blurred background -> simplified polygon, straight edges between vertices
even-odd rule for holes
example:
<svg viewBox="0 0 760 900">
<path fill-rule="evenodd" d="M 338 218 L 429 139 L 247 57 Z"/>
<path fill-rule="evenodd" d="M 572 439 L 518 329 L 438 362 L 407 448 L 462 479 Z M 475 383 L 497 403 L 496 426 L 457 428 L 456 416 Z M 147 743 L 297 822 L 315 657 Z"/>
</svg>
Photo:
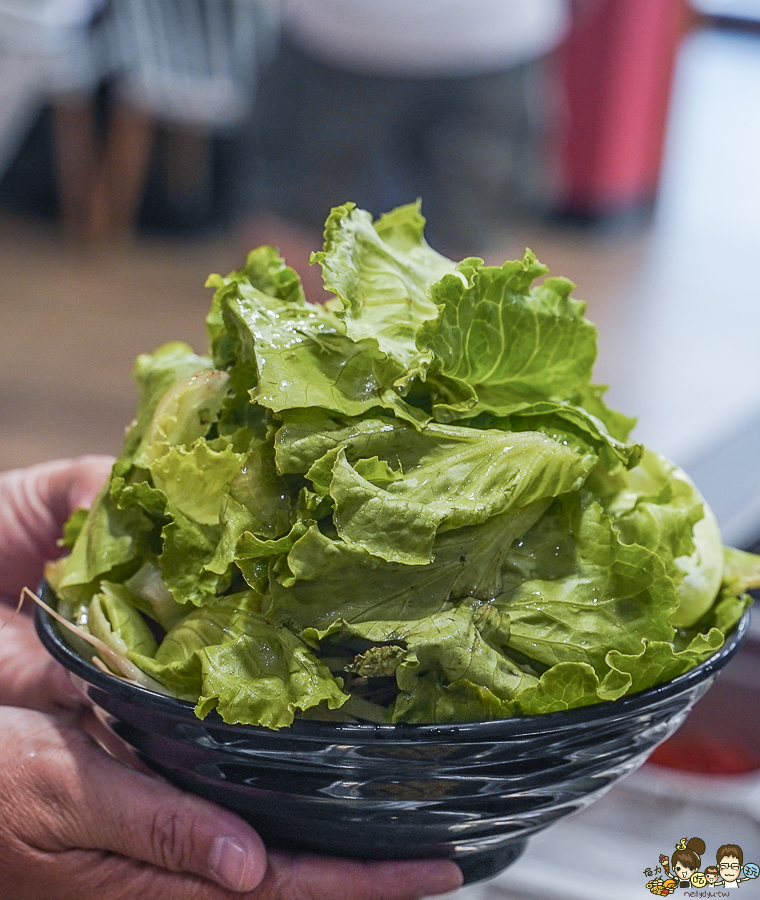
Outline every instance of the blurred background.
<svg viewBox="0 0 760 900">
<path fill-rule="evenodd" d="M 205 350 L 206 276 L 238 267 L 250 247 L 273 242 L 302 275 L 310 300 L 323 300 L 318 273 L 306 263 L 331 206 L 352 199 L 376 215 L 421 196 L 431 245 L 451 256 L 479 255 L 496 264 L 532 248 L 553 273 L 571 277 L 600 331 L 596 380 L 610 384 L 609 403 L 640 420 L 635 434 L 689 470 L 715 510 L 728 543 L 750 549 L 760 541 L 760 282 L 755 273 L 760 243 L 760 0 L 393 0 L 0 0 L 0 470 L 82 452 L 117 452 L 136 400 L 130 374 L 135 355 L 175 338 Z M 647 765 L 593 807 L 535 839 L 525 857 L 494 882 L 462 891 L 461 900 L 500 898 L 581 898 L 642 896 L 647 869 L 681 832 L 754 846 L 760 860 L 759 806 L 747 802 L 760 770 L 760 660 L 755 637 L 674 739 Z"/>
</svg>

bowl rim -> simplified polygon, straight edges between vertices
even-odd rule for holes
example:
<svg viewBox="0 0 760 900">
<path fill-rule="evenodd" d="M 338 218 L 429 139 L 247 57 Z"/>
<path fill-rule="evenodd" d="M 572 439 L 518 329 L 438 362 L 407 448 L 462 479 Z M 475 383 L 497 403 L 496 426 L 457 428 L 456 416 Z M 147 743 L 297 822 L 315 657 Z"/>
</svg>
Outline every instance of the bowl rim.
<svg viewBox="0 0 760 900">
<path fill-rule="evenodd" d="M 212 727 L 216 731 L 259 733 L 271 735 L 297 734 L 301 737 L 325 738 L 346 737 L 417 741 L 451 735 L 479 738 L 494 730 L 504 737 L 558 731 L 604 720 L 610 721 L 640 711 L 685 692 L 715 676 L 737 651 L 749 632 L 749 609 L 745 610 L 718 650 L 700 664 L 673 679 L 621 698 L 560 711 L 472 722 L 415 724 L 407 723 L 386 724 L 334 722 L 297 718 L 290 726 L 275 731 L 264 726 L 226 723 L 213 709 L 202 721 L 195 715 L 193 703 L 155 692 L 102 670 L 81 656 L 64 640 L 54 619 L 39 605 L 35 612 L 35 627 L 40 640 L 53 657 L 71 672 L 95 688 L 115 696 L 119 699 L 194 722 L 198 727 Z M 52 596 L 52 589 L 44 583 L 40 592 Z"/>
</svg>

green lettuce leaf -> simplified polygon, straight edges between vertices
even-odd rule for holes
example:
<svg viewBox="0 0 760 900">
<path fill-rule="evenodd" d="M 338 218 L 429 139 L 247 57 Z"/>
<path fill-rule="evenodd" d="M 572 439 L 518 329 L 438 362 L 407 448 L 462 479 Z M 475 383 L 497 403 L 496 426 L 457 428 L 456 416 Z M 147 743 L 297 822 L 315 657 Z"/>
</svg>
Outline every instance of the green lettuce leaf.
<svg viewBox="0 0 760 900">
<path fill-rule="evenodd" d="M 287 266 L 273 246 L 263 246 L 253 250 L 248 254 L 245 266 L 240 270 L 231 273 L 225 278 L 217 274 L 210 275 L 205 285 L 216 289 L 206 321 L 206 327 L 211 353 L 220 368 L 226 368 L 234 362 L 234 342 L 227 331 L 222 310 L 222 299 L 226 296 L 235 296 L 239 283 L 248 284 L 261 293 L 280 300 L 301 305 L 305 299 L 300 278 L 294 269 Z"/>
<path fill-rule="evenodd" d="M 246 460 L 245 454 L 236 453 L 229 445 L 217 451 L 204 438 L 200 438 L 191 445 L 170 447 L 150 466 L 153 483 L 164 495 L 171 506 L 188 518 L 202 525 L 219 525 L 222 505 L 226 496 L 228 487 L 241 470 Z"/>
<path fill-rule="evenodd" d="M 159 570 L 154 561 L 148 560 L 122 584 L 131 593 L 127 595 L 134 608 L 160 625 L 164 630 L 168 630 L 187 614 L 188 609 L 176 601 L 164 583 Z"/>
<path fill-rule="evenodd" d="M 337 709 L 348 699 L 327 668 L 318 661 L 311 650 L 285 627 L 270 625 L 257 611 L 259 600 L 255 594 L 249 593 L 226 596 L 214 606 L 191 613 L 167 634 L 152 661 L 144 663 L 149 674 L 182 696 L 197 700 L 197 713 L 202 719 L 214 708 L 225 721 L 233 723 L 258 724 L 274 729 L 290 726 L 297 710 L 307 710 L 324 702 L 329 709 Z"/>
<path fill-rule="evenodd" d="M 329 488 L 334 504 L 334 524 L 343 541 L 360 546 L 382 559 L 414 565 L 431 561 L 433 543 L 437 532 L 482 523 L 493 516 L 578 489 L 595 460 L 584 459 L 567 447 L 535 433 L 481 432 L 449 426 L 430 426 L 419 436 L 419 445 L 429 434 L 427 452 L 420 454 L 417 465 L 404 469 L 391 481 L 384 477 L 381 485 L 374 484 L 348 463 L 342 450 L 336 451 Z"/>
<path fill-rule="evenodd" d="M 128 428 L 120 459 L 125 464 L 132 461 L 145 437 L 160 402 L 175 384 L 212 368 L 212 364 L 209 358 L 196 355 L 187 344 L 180 342 L 172 342 L 164 345 L 151 354 L 143 354 L 137 357 L 133 373 L 139 389 L 139 398 L 136 416 Z"/>
<path fill-rule="evenodd" d="M 480 424 L 506 431 L 517 431 L 534 430 L 574 447 L 578 452 L 592 452 L 598 455 L 609 472 L 616 472 L 623 466 L 630 469 L 638 464 L 643 454 L 643 447 L 618 438 L 609 430 L 604 420 L 590 412 L 582 406 L 565 400 L 546 400 L 515 404 L 509 416 L 481 418 Z"/>
<path fill-rule="evenodd" d="M 74 586 L 92 584 L 99 578 L 138 561 L 149 551 L 150 537 L 154 530 L 154 523 L 141 508 L 133 506 L 120 508 L 109 493 L 110 485 L 106 485 L 93 504 L 66 561 L 65 569 L 58 582 L 58 591 Z"/>
<path fill-rule="evenodd" d="M 431 297 L 439 308 L 438 318 L 419 327 L 418 346 L 433 353 L 435 360 L 428 377 L 440 391 L 435 414 L 448 418 L 482 411 L 508 416 L 516 404 L 549 399 L 566 400 L 589 384 L 596 353 L 596 328 L 582 316 L 586 305 L 569 297 L 573 284 L 565 279 L 548 277 L 537 287 L 532 283 L 548 271 L 529 250 L 521 261 L 506 262 L 502 267 L 483 266 L 480 260 L 465 260 L 455 274 L 447 275 L 431 289 Z"/>
<path fill-rule="evenodd" d="M 760 556 L 733 548 L 725 548 L 724 561 L 723 584 L 731 591 L 736 594 L 742 594 L 749 589 L 760 587 Z"/>
<path fill-rule="evenodd" d="M 458 720 L 467 721 L 508 714 L 512 710 L 511 697 L 536 684 L 538 678 L 498 651 L 498 644 L 503 643 L 508 633 L 508 620 L 476 602 L 465 602 L 418 620 L 384 620 L 350 624 L 340 620 L 328 629 L 330 636 L 361 638 L 376 645 L 362 654 L 355 667 L 360 674 L 393 672 L 398 683 L 399 693 L 389 714 L 390 721 L 424 722 L 431 721 L 450 721 L 455 709 Z M 325 634 L 309 629 L 304 636 L 313 640 L 323 639 Z M 496 644 L 496 648 L 484 637 L 484 633 Z M 389 654 L 389 643 L 395 652 Z"/>
<path fill-rule="evenodd" d="M 611 520 L 596 501 L 587 498 L 573 521 L 575 511 L 555 508 L 552 539 L 545 542 L 540 521 L 521 543 L 514 568 L 508 554 L 505 563 L 514 586 L 495 599 L 496 606 L 509 615 L 511 626 L 509 647 L 547 667 L 563 662 L 588 663 L 602 678 L 609 667 L 605 659 L 611 647 L 629 654 L 640 652 L 642 639 L 673 642 L 675 632 L 667 620 L 678 604 L 675 588 L 661 559 L 646 547 L 624 543 Z M 525 572 L 525 558 L 530 560 L 532 571 Z"/>
<path fill-rule="evenodd" d="M 100 590 L 93 598 L 89 607 L 88 625 L 90 633 L 124 656 L 138 660 L 142 657 L 153 655 L 157 649 L 156 641 L 150 629 L 135 607 L 135 599 L 124 585 L 103 581 L 100 585 Z"/>
<path fill-rule="evenodd" d="M 678 628 L 690 626 L 700 619 L 714 602 L 723 579 L 724 551 L 720 532 L 714 516 L 690 478 L 678 467 L 653 451 L 646 451 L 640 465 L 618 478 L 618 491 L 605 498 L 605 508 L 615 515 L 616 526 L 625 541 L 647 547 L 662 559 L 676 588 L 680 604 L 670 617 L 671 624 Z"/>
<path fill-rule="evenodd" d="M 324 630 L 339 619 L 352 623 L 386 618 L 390 620 L 421 619 L 447 609 L 454 600 L 470 596 L 485 600 L 492 600 L 502 590 L 502 563 L 510 548 L 540 517 L 547 506 L 544 501 L 494 517 L 482 524 L 442 533 L 433 542 L 433 561 L 419 566 L 378 559 L 363 548 L 325 535 L 315 523 L 294 543 L 286 558 L 286 565 L 276 568 L 270 586 L 272 601 L 270 615 L 297 628 L 313 627 Z"/>
<path fill-rule="evenodd" d="M 516 703 L 521 713 L 528 715 L 562 711 L 599 702 L 602 699 L 599 694 L 600 683 L 596 671 L 590 664 L 582 662 L 562 662 L 554 665 L 542 674 L 537 684 L 526 688 L 517 699 Z"/>
<path fill-rule="evenodd" d="M 229 498 L 244 509 L 247 517 L 246 529 L 265 538 L 276 538 L 289 530 L 292 520 L 294 502 L 287 481 L 279 475 L 276 469 L 273 448 L 270 442 L 252 440 L 248 444 L 243 464 L 239 471 L 229 482 Z"/>
<path fill-rule="evenodd" d="M 421 355 L 416 345 L 417 332 L 420 324 L 437 316 L 436 304 L 429 296 L 431 286 L 447 274 L 455 271 L 454 264 L 428 246 L 423 236 L 425 220 L 421 214 L 419 203 L 397 208 L 373 223 L 371 216 L 350 202 L 333 210 L 326 223 L 324 250 L 314 254 L 312 261 L 321 264 L 326 289 L 337 295 L 329 306 L 345 322 L 347 334 L 355 341 L 369 340 L 376 343 L 382 352 L 397 359 L 408 369 L 422 364 Z"/>
<path fill-rule="evenodd" d="M 497 267 L 472 257 L 455 264 L 427 246 L 419 203 L 399 208 L 377 219 L 347 203 L 329 215 L 323 251 L 314 254 L 332 298 L 322 307 L 307 304 L 298 275 L 267 245 L 251 252 L 240 270 L 208 278 L 214 294 L 206 321 L 209 357 L 175 341 L 138 358 L 135 369 L 140 398 L 119 459 L 89 513 L 77 512 L 65 529 L 69 554 L 46 568 L 62 614 L 78 626 L 77 650 L 90 654 L 83 632 L 122 676 L 193 702 L 200 717 L 215 708 L 225 721 L 286 728 L 296 716 L 377 722 L 451 722 L 536 714 L 616 699 L 677 676 L 715 653 L 751 602 L 744 591 L 760 585 L 760 557 L 724 548 L 714 517 L 690 477 L 666 459 L 629 440 L 634 421 L 604 404 L 605 388 L 592 382 L 597 334 L 566 279 L 552 277 L 531 252 Z"/>
<path fill-rule="evenodd" d="M 345 325 L 331 313 L 309 304 L 279 302 L 239 282 L 235 282 L 235 291 L 226 293 L 221 299 L 223 320 L 234 343 L 234 369 L 232 378 L 247 387 L 254 402 L 276 413 L 286 410 L 314 406 L 352 416 L 383 406 L 412 421 L 424 419 L 424 414 L 409 407 L 394 388 L 394 382 L 404 372 L 401 364 L 381 351 L 373 339 L 352 340 L 346 333 Z"/>
</svg>

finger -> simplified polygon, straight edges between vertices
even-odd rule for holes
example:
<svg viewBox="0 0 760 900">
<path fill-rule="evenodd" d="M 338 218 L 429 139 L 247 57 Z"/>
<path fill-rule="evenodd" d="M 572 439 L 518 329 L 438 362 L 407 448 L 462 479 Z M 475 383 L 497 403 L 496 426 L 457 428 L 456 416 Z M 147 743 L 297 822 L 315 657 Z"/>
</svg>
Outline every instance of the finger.
<svg viewBox="0 0 760 900">
<path fill-rule="evenodd" d="M 62 853 L 54 853 L 32 849 L 25 858 L 13 866 L 3 864 L 4 849 L 0 847 L 0 897 L 16 900 L 117 900 L 136 900 L 141 897 L 150 900 L 245 900 L 256 897 L 256 892 L 243 894 L 226 889 L 200 876 L 166 871 L 121 855 L 96 851 L 73 850 Z"/>
<path fill-rule="evenodd" d="M 207 878 L 233 891 L 251 890 L 261 882 L 266 868 L 266 854 L 260 838 L 250 826 L 234 814 L 200 798 L 185 793 L 163 781 L 125 767 L 98 748 L 84 732 L 38 713 L 5 709 L 3 741 L 12 740 L 15 751 L 13 759 L 14 775 L 25 785 L 34 802 L 24 809 L 19 825 L 29 846 L 54 854 L 75 849 L 110 851 L 171 872 L 194 874 Z"/>
<path fill-rule="evenodd" d="M 84 697 L 76 690 L 66 670 L 48 654 L 37 638 L 32 619 L 27 616 L 15 616 L 11 608 L 0 605 L 0 623 L 2 627 L 0 634 L 0 705 L 24 707 L 74 718 L 86 704 Z"/>
<path fill-rule="evenodd" d="M 404 861 L 359 861 L 309 855 L 294 855 L 269 850 L 269 867 L 264 879 L 255 894 L 256 900 L 301 900 L 306 897 L 312 900 L 403 900 L 413 900 L 454 891 L 463 884 L 461 869 L 449 860 Z"/>
<path fill-rule="evenodd" d="M 270 853 L 270 864 L 264 881 L 250 893 L 233 894 L 196 876 L 162 871 L 127 858 L 88 851 L 73 851 L 54 861 L 56 878 L 45 879 L 50 891 L 45 893 L 37 881 L 35 894 L 29 895 L 31 900 L 71 900 L 73 893 L 57 892 L 53 883 L 77 884 L 76 900 L 133 900 L 137 897 L 159 898 L 163 900 L 335 900 L 415 900 L 455 890 L 463 882 L 459 870 L 452 862 L 357 862 L 340 859 Z M 51 865 L 50 857 L 41 854 L 35 865 L 43 870 Z"/>
<path fill-rule="evenodd" d="M 61 551 L 57 544 L 63 525 L 71 513 L 80 506 L 88 506 L 107 478 L 113 459 L 103 456 L 86 456 L 73 459 L 57 460 L 22 469 L 11 470 L 0 474 L 0 532 L 3 536 L 3 543 L 0 549 L 0 594 L 15 600 L 23 586 L 37 587 L 45 561 L 59 556 Z"/>
<path fill-rule="evenodd" d="M 63 525 L 73 511 L 81 507 L 88 508 L 109 477 L 114 460 L 111 456 L 100 455 L 87 455 L 68 460 L 59 461 L 60 465 L 55 463 L 43 464 L 38 480 L 38 488 L 44 504 L 52 513 L 59 527 Z"/>
<path fill-rule="evenodd" d="M 125 900 L 143 896 L 174 900 L 229 900 L 235 890 L 254 900 L 409 900 L 453 890 L 461 884 L 461 874 L 453 862 L 363 862 L 273 853 L 264 877 L 264 852 L 257 835 L 240 819 L 202 800 L 188 796 L 157 780 L 129 771 L 97 750 L 80 731 L 36 713 L 7 709 L 2 711 L 3 743 L 12 745 L 13 755 L 0 747 L 0 758 L 14 763 L 6 766 L 6 782 L 13 790 L 0 796 L 0 882 L 3 888 L 4 859 L 18 844 L 19 837 L 28 851 L 25 865 L 14 865 L 15 897 L 22 899 L 18 884 L 32 884 L 28 897 L 40 900 L 63 898 Z M 224 861 L 223 844 L 231 840 L 234 852 Z M 2 807 L 10 802 L 13 815 L 4 814 Z M 214 888 L 202 879 L 214 880 L 220 887 Z"/>
</svg>

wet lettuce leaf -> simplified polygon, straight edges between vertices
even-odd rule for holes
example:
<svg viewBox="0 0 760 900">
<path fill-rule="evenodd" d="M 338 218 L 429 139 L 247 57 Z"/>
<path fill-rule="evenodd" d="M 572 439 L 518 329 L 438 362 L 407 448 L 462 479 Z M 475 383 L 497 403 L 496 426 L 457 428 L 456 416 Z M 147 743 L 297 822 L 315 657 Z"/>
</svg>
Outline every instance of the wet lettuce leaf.
<svg viewBox="0 0 760 900">
<path fill-rule="evenodd" d="M 157 349 L 153 354 L 141 354 L 136 361 L 133 374 L 139 390 L 139 397 L 136 416 L 128 428 L 120 460 L 124 463 L 132 461 L 142 445 L 152 437 L 151 425 L 156 415 L 156 410 L 162 402 L 168 407 L 176 407 L 173 386 L 197 376 L 204 376 L 212 367 L 211 359 L 195 354 L 189 346 L 181 342 L 170 342 Z M 194 419 L 200 419 L 200 409 L 197 413 L 193 402 L 185 405 L 186 413 Z"/>
<path fill-rule="evenodd" d="M 345 322 L 347 334 L 356 341 L 367 339 L 377 344 L 381 351 L 399 360 L 406 369 L 421 365 L 422 360 L 416 342 L 419 325 L 437 316 L 436 302 L 430 295 L 430 288 L 445 275 L 455 271 L 455 264 L 429 247 L 423 235 L 425 221 L 421 213 L 419 203 L 394 210 L 373 223 L 371 215 L 350 203 L 332 210 L 326 224 L 324 250 L 313 255 L 313 261 L 322 266 L 325 288 L 336 295 L 329 307 Z"/>
<path fill-rule="evenodd" d="M 359 673 L 383 670 L 383 654 L 387 659 L 389 645 L 394 648 L 392 671 L 400 692 L 389 712 L 389 721 L 427 722 L 451 721 L 452 710 L 456 709 L 459 720 L 470 721 L 492 717 L 496 709 L 501 713 L 509 709 L 514 696 L 536 684 L 538 678 L 499 651 L 509 626 L 508 620 L 478 602 L 468 601 L 418 620 L 387 620 L 348 624 L 341 620 L 322 633 L 307 628 L 305 634 L 313 640 L 335 635 L 363 638 L 376 646 L 362 654 L 358 667 Z"/>
<path fill-rule="evenodd" d="M 146 643 L 132 649 L 128 657 L 153 678 L 182 698 L 196 703 L 196 712 L 202 719 L 213 709 L 228 723 L 258 724 L 275 729 L 290 725 L 297 711 L 304 711 L 323 703 L 330 709 L 338 709 L 349 699 L 326 666 L 318 660 L 308 646 L 285 627 L 270 625 L 259 612 L 260 598 L 253 592 L 227 595 L 208 609 L 192 611 L 171 629 L 152 653 Z M 120 637 L 126 638 L 123 628 Z"/>
<path fill-rule="evenodd" d="M 529 250 L 521 261 L 508 261 L 501 267 L 483 266 L 480 260 L 468 259 L 459 264 L 455 273 L 445 276 L 431 288 L 431 297 L 440 311 L 436 319 L 421 326 L 417 345 L 433 353 L 435 361 L 430 374 L 437 376 L 441 392 L 441 412 L 454 413 L 458 405 L 444 402 L 446 395 L 459 399 L 460 407 L 507 416 L 516 403 L 549 399 L 566 400 L 589 383 L 596 354 L 596 329 L 583 315 L 585 304 L 570 297 L 574 284 L 563 278 L 545 278 L 538 286 L 533 283 L 549 272 Z"/>
<path fill-rule="evenodd" d="M 424 564 L 432 561 L 432 546 L 437 532 L 481 523 L 498 514 L 571 491 L 579 487 L 595 460 L 582 457 L 565 446 L 535 433 L 505 433 L 496 431 L 485 434 L 468 429 L 455 429 L 432 425 L 425 431 L 435 442 L 414 466 L 399 469 L 396 477 L 388 477 L 389 466 L 383 471 L 380 484 L 374 483 L 348 462 L 341 447 L 332 453 L 331 477 L 326 491 L 333 500 L 333 520 L 338 534 L 345 542 L 363 547 L 376 557 L 411 564 Z M 368 476 L 373 474 L 366 465 L 364 470 Z M 324 487 L 314 484 L 318 494 Z"/>
<path fill-rule="evenodd" d="M 208 356 L 176 341 L 138 358 L 135 368 L 140 400 L 110 479 L 88 513 L 77 512 L 64 533 L 71 552 L 47 568 L 62 613 L 96 638 L 105 665 L 196 704 L 196 713 L 272 728 L 287 727 L 296 716 L 379 722 L 452 722 L 538 714 L 616 699 L 677 676 L 715 653 L 746 610 L 748 589 L 760 585 L 760 557 L 723 547 L 714 517 L 687 473 L 629 438 L 635 421 L 605 405 L 603 387 L 592 382 L 597 335 L 568 279 L 551 277 L 532 252 L 496 267 L 472 257 L 455 264 L 427 245 L 419 203 L 396 209 L 376 220 L 349 202 L 333 210 L 326 224 L 324 248 L 313 256 L 333 297 L 322 307 L 307 303 L 299 278 L 271 246 L 253 250 L 240 270 L 208 278 L 214 294 L 207 320 Z"/>
</svg>

